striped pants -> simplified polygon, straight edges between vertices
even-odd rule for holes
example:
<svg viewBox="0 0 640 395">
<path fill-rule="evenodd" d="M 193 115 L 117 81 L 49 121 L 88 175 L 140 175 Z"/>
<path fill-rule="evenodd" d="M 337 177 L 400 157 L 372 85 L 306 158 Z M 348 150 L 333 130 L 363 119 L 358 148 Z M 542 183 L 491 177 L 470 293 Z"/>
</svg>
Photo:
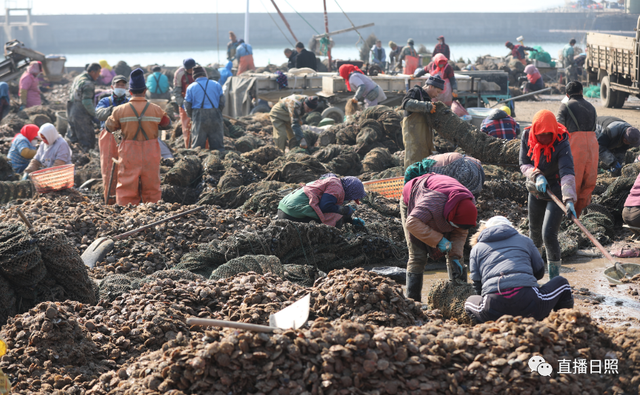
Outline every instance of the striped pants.
<svg viewBox="0 0 640 395">
<path fill-rule="evenodd" d="M 539 321 L 547 317 L 552 310 L 558 310 L 564 308 L 572 308 L 574 303 L 570 286 L 568 282 L 564 277 L 559 276 L 552 279 L 541 287 L 524 287 L 515 291 L 503 290 L 502 294 L 492 293 L 481 296 L 477 295 L 470 296 L 465 303 L 465 310 L 475 321 L 480 323 L 490 321 L 494 321 L 505 315 L 532 317 Z"/>
</svg>

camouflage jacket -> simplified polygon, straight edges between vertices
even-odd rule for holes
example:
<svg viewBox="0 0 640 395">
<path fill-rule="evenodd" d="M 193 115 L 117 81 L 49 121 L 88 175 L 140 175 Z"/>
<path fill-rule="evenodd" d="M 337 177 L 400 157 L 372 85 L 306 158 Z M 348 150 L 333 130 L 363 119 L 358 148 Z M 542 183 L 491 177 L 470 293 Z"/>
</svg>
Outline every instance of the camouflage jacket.
<svg viewBox="0 0 640 395">
<path fill-rule="evenodd" d="M 88 73 L 85 71 L 74 79 L 70 89 L 69 101 L 81 101 L 86 99 L 93 100 L 95 93 L 95 82 Z"/>
<path fill-rule="evenodd" d="M 282 98 L 277 105 L 281 107 L 288 112 L 292 124 L 301 124 L 301 118 L 304 113 L 304 102 L 307 96 L 294 94 L 289 96 Z"/>
</svg>

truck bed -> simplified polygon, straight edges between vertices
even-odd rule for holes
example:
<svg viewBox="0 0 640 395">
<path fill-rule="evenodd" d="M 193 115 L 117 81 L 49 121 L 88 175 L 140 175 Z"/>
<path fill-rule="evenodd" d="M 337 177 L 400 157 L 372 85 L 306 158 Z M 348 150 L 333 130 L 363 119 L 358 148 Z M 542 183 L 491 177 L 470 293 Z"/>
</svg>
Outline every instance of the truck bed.
<svg viewBox="0 0 640 395">
<path fill-rule="evenodd" d="M 636 39 L 633 37 L 596 33 L 587 33 L 587 40 L 588 54 L 587 63 L 587 67 L 595 69 L 600 69 L 605 70 L 610 74 L 617 73 L 627 78 L 634 80 L 637 68 L 635 54 Z"/>
</svg>

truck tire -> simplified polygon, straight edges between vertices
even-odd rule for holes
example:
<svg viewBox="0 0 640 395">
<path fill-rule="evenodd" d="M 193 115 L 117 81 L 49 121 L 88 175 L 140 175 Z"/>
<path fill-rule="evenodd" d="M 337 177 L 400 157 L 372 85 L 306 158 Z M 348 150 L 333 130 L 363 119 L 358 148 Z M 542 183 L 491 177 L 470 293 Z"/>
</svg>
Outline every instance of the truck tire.
<svg viewBox="0 0 640 395">
<path fill-rule="evenodd" d="M 602 105 L 607 108 L 613 108 L 617 104 L 618 98 L 618 93 L 611 89 L 610 80 L 610 76 L 604 76 L 601 81 L 600 98 L 601 96 Z"/>
<path fill-rule="evenodd" d="M 330 118 L 334 120 L 336 124 L 344 122 L 344 118 L 345 114 L 343 110 L 337 107 L 327 107 L 322 113 L 322 117 L 325 118 Z"/>
</svg>

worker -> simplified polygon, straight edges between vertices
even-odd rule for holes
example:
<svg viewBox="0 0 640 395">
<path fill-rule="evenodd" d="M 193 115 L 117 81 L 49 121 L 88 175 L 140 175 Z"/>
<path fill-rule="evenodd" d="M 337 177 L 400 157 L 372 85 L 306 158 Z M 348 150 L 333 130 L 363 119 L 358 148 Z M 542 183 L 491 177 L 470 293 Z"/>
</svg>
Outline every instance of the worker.
<svg viewBox="0 0 640 395">
<path fill-rule="evenodd" d="M 528 93 L 537 91 L 543 89 L 545 86 L 543 79 L 538 69 L 534 65 L 530 64 L 525 67 L 524 71 L 526 74 L 527 82 L 523 84 L 521 88 L 524 93 Z"/>
<path fill-rule="evenodd" d="M 315 96 L 307 96 L 294 94 L 280 99 L 278 103 L 273 106 L 269 114 L 273 127 L 273 137 L 277 147 L 284 151 L 287 145 L 287 141 L 291 140 L 295 137 L 300 148 L 307 149 L 307 143 L 302 131 L 301 124 L 301 118 L 305 113 L 309 113 L 316 109 L 318 105 L 318 98 Z"/>
<path fill-rule="evenodd" d="M 537 52 L 537 50 L 533 48 L 522 45 L 515 45 L 508 41 L 504 45 L 511 50 L 510 55 L 515 59 L 519 60 L 525 67 L 527 64 L 526 59 L 526 55 L 525 51 L 532 51 Z"/>
<path fill-rule="evenodd" d="M 419 57 L 414 47 L 414 40 L 410 38 L 407 42 L 407 46 L 404 47 L 398 59 L 399 64 L 404 61 L 403 73 L 411 75 L 418 68 L 419 62 Z"/>
<path fill-rule="evenodd" d="M 383 89 L 367 76 L 356 66 L 349 64 L 342 64 L 339 69 L 339 74 L 344 80 L 348 91 L 353 91 L 352 87 L 356 89 L 355 95 L 353 99 L 357 102 L 364 100 L 366 108 L 378 105 L 378 103 L 387 99 Z"/>
<path fill-rule="evenodd" d="M 385 50 L 382 46 L 381 40 L 377 40 L 374 47 L 371 50 L 371 60 L 372 64 L 378 65 L 383 71 L 386 70 L 386 54 Z"/>
<path fill-rule="evenodd" d="M 293 51 L 289 48 L 284 49 L 284 54 L 288 61 L 287 62 L 287 67 L 290 69 L 296 68 L 296 64 L 298 52 L 297 51 Z"/>
<path fill-rule="evenodd" d="M 573 308 L 574 304 L 571 288 L 567 279 L 558 275 L 539 288 L 537 281 L 544 277 L 544 262 L 531 239 L 519 233 L 508 219 L 502 216 L 495 216 L 480 226 L 478 232 L 470 238 L 472 248 L 469 259 L 470 274 L 476 293 L 468 298 L 465 304 L 465 309 L 474 322 L 479 323 L 494 321 L 505 315 L 532 317 L 538 320 L 543 320 L 553 311 L 568 308 Z"/>
<path fill-rule="evenodd" d="M 218 68 L 218 72 L 220 73 L 220 78 L 218 82 L 220 85 L 224 87 L 226 81 L 229 77 L 233 76 L 232 67 L 233 67 L 233 63 L 232 61 L 228 61 L 225 67 L 222 68 Z"/>
<path fill-rule="evenodd" d="M 526 178 L 526 186 L 529 191 L 528 202 L 529 234 L 535 245 L 540 248 L 543 242 L 546 250 L 548 269 L 550 279 L 558 276 L 562 262 L 560 247 L 558 239 L 558 232 L 563 216 L 563 211 L 557 204 L 548 197 L 546 193 L 552 193 L 564 202 L 570 215 L 576 216 L 575 203 L 577 199 L 575 183 L 574 162 L 569 141 L 569 135 L 564 125 L 558 123 L 552 112 L 548 110 L 541 110 L 534 115 L 531 127 L 525 129 L 522 136 L 519 158 L 520 169 Z"/>
<path fill-rule="evenodd" d="M 296 68 L 300 69 L 301 68 L 310 68 L 317 72 L 317 61 L 316 57 L 314 53 L 305 49 L 303 42 L 298 42 L 295 47 L 297 52 L 296 63 Z"/>
<path fill-rule="evenodd" d="M 183 61 L 183 67 L 181 67 L 174 73 L 174 86 L 173 95 L 177 104 L 178 104 L 183 136 L 186 149 L 190 147 L 190 139 L 191 121 L 183 106 L 187 88 L 194 82 L 193 73 L 193 69 L 196 65 L 195 59 L 188 58 Z M 235 57 L 235 45 L 232 49 Z M 230 36 L 234 33 L 230 32 Z"/>
<path fill-rule="evenodd" d="M 441 93 L 444 87 L 444 80 L 438 76 L 430 76 L 423 88 L 416 84 L 404 97 L 401 106 L 404 111 L 404 117 L 402 121 L 402 131 L 405 153 L 404 167 L 405 169 L 413 163 L 421 161 L 428 156 L 432 155 L 434 147 L 433 142 L 433 132 L 429 127 L 425 117 L 427 113 L 435 113 L 436 107 L 431 101 Z"/>
<path fill-rule="evenodd" d="M 520 132 L 520 125 L 511 116 L 511 109 L 507 106 L 503 106 L 498 109 L 491 111 L 487 117 L 483 121 L 481 127 L 481 132 L 497 138 L 508 140 L 516 139 Z"/>
<path fill-rule="evenodd" d="M 132 97 L 129 103 L 116 107 L 106 122 L 106 131 L 112 133 L 121 129 L 122 140 L 118 147 L 118 155 L 120 162 L 117 173 L 118 180 L 116 188 L 116 201 L 118 205 L 125 206 L 129 204 L 138 205 L 141 201 L 155 203 L 161 199 L 160 178 L 160 169 L 161 151 L 158 139 L 158 129 L 169 129 L 171 122 L 166 113 L 158 106 L 147 101 L 145 97 L 146 87 L 143 69 L 137 68 L 131 72 L 129 83 L 129 91 Z"/>
<path fill-rule="evenodd" d="M 67 113 L 69 128 L 66 137 L 73 143 L 80 143 L 82 147 L 88 150 L 93 148 L 95 144 L 95 134 L 94 125 L 99 123 L 96 117 L 95 108 L 93 102 L 95 91 L 95 82 L 100 77 L 101 67 L 98 63 L 93 63 L 88 65 L 85 71 L 75 78 L 70 88 L 69 100 L 67 103 Z"/>
<path fill-rule="evenodd" d="M 448 61 L 450 58 L 450 50 L 449 46 L 445 43 L 445 39 L 444 36 L 439 36 L 437 39 L 438 43 L 435 47 L 432 53 L 432 56 L 436 56 L 437 54 L 441 54 L 445 56 Z"/>
<path fill-rule="evenodd" d="M 280 201 L 278 207 L 278 218 L 299 222 L 319 221 L 323 224 L 340 228 L 345 222 L 358 226 L 366 225 L 363 220 L 353 216 L 356 206 L 344 204 L 352 200 L 358 205 L 360 200 L 366 196 L 363 184 L 358 178 L 351 176 L 340 178 L 332 174 L 327 174 L 321 178 L 291 192 Z"/>
<path fill-rule="evenodd" d="M 583 98 L 583 87 L 580 82 L 576 81 L 566 84 L 566 95 L 569 100 L 565 103 L 561 103 L 559 111 L 556 117 L 558 122 L 566 127 L 570 135 L 571 152 L 574 159 L 574 168 L 577 198 L 575 204 L 576 214 L 580 216 L 583 209 L 591 203 L 591 195 L 596 185 L 598 170 L 598 143 L 595 131 L 596 127 L 597 115 L 595 107 Z"/>
<path fill-rule="evenodd" d="M 20 110 L 42 104 L 41 97 L 41 92 L 39 86 L 39 82 L 37 77 L 42 71 L 40 63 L 36 61 L 32 61 L 22 75 L 19 82 L 19 88 L 21 105 Z"/>
<path fill-rule="evenodd" d="M 101 69 L 100 76 L 98 80 L 96 81 L 100 84 L 107 85 L 111 85 L 113 77 L 115 77 L 116 73 L 108 63 L 106 60 L 100 60 L 99 63 L 102 68 Z"/>
<path fill-rule="evenodd" d="M 596 123 L 596 136 L 599 147 L 599 157 L 600 167 L 607 169 L 614 175 L 619 175 L 625 159 L 624 157 L 626 152 L 629 148 L 640 146 L 640 131 L 630 124 L 619 118 L 611 116 L 598 116 Z"/>
<path fill-rule="evenodd" d="M 474 197 L 469 190 L 453 178 L 445 175 L 429 173 L 413 179 L 404 185 L 400 201 L 401 218 L 409 253 L 406 278 L 406 296 L 420 302 L 422 288 L 424 269 L 428 257 L 435 261 L 447 254 L 447 270 L 450 281 L 467 281 L 467 271 L 463 261 L 463 251 L 469 229 L 476 225 L 477 213 Z"/>
<path fill-rule="evenodd" d="M 428 173 L 435 173 L 449 176 L 454 178 L 464 186 L 475 196 L 481 192 L 485 178 L 485 173 L 480 161 L 470 156 L 454 152 L 432 155 L 407 167 L 404 178 L 405 184 L 415 178 Z"/>
<path fill-rule="evenodd" d="M 238 67 L 237 76 L 247 71 L 255 70 L 252 47 L 242 39 L 241 39 L 236 49 L 236 58 L 238 61 Z"/>
<path fill-rule="evenodd" d="M 239 43 L 234 32 L 233 31 L 229 31 L 229 37 L 230 41 L 227 45 L 227 60 L 229 60 L 233 61 L 236 57 L 236 49 L 239 44 Z"/>
<path fill-rule="evenodd" d="M 127 77 L 120 75 L 118 75 L 113 78 L 111 83 L 112 89 L 112 93 L 110 96 L 102 98 L 98 103 L 95 109 L 96 113 L 96 116 L 101 123 L 100 127 L 104 130 L 105 123 L 109 116 L 111 115 L 114 108 L 129 101 L 127 94 Z"/>
<path fill-rule="evenodd" d="M 427 67 L 428 73 L 432 76 L 439 75 L 445 82 L 445 86 L 441 94 L 436 97 L 436 101 L 440 101 L 444 103 L 448 106 L 451 106 L 454 97 L 457 98 L 457 83 L 453 69 L 449 63 L 448 59 L 442 54 L 436 54 Z"/>
<path fill-rule="evenodd" d="M 576 69 L 574 66 L 574 58 L 575 54 L 574 47 L 576 43 L 576 39 L 572 38 L 569 43 L 564 46 L 562 50 L 563 63 L 563 67 L 567 70 L 567 81 L 570 82 L 576 80 L 577 76 Z"/>
<path fill-rule="evenodd" d="M 403 49 L 403 47 L 399 46 L 394 42 L 390 40 L 389 45 L 391 51 L 389 54 L 389 59 L 390 63 L 397 62 L 398 62 Z"/>
<path fill-rule="evenodd" d="M 54 125 L 46 123 L 39 128 L 38 136 L 42 141 L 36 153 L 24 171 L 26 175 L 38 170 L 67 164 L 71 164 L 72 152 L 67 142 L 58 132 Z"/>
<path fill-rule="evenodd" d="M 631 227 L 640 228 L 640 173 L 636 178 L 633 186 L 630 191 L 630 192 L 625 201 L 623 210 L 622 211 L 622 218 L 625 223 L 626 224 Z"/>
<path fill-rule="evenodd" d="M 37 148 L 34 143 L 38 136 L 39 129 L 38 125 L 28 124 L 21 128 L 20 133 L 16 134 L 13 139 L 7 156 L 10 163 L 15 173 L 20 174 L 24 172 L 30 161 L 35 155 L 37 151 Z"/>
<path fill-rule="evenodd" d="M 0 82 L 0 121 L 8 114 L 11 109 L 10 101 L 9 88 L 8 84 L 5 82 Z"/>
<path fill-rule="evenodd" d="M 192 122 L 191 137 L 190 147 L 193 148 L 199 147 L 204 148 L 207 141 L 210 149 L 215 150 L 224 151 L 224 126 L 221 112 L 224 107 L 225 101 L 221 86 L 218 82 L 208 79 L 206 71 L 202 66 L 196 66 L 193 70 L 193 75 L 195 80 L 187 89 L 184 104 L 185 109 Z"/>
<path fill-rule="evenodd" d="M 170 86 L 168 78 L 162 71 L 161 66 L 155 65 L 152 69 L 152 73 L 148 76 L 146 81 L 147 91 L 148 98 L 153 99 L 166 99 L 170 100 L 171 98 Z"/>
</svg>

